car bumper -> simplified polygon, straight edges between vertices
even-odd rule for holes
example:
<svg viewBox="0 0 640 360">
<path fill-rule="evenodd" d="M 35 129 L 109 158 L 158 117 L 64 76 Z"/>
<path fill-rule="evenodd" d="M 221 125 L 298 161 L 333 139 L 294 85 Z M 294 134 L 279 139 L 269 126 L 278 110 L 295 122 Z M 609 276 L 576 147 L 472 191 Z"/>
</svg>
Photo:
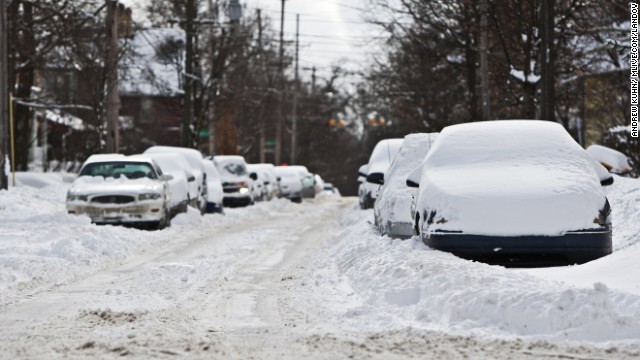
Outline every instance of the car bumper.
<svg viewBox="0 0 640 360">
<path fill-rule="evenodd" d="M 227 196 L 227 194 L 225 194 L 223 198 L 223 206 L 226 207 L 242 206 L 246 206 L 251 204 L 251 197 L 248 195 L 239 195 L 241 194 L 231 196 Z"/>
<path fill-rule="evenodd" d="M 422 235 L 423 242 L 432 248 L 450 252 L 462 258 L 481 261 L 499 265 L 526 266 L 580 264 L 608 255 L 612 252 L 612 235 L 611 228 L 597 230 L 572 231 L 558 236 L 491 236 L 467 234 L 459 232 L 436 232 Z"/>
<path fill-rule="evenodd" d="M 165 215 L 163 211 L 163 202 L 154 203 L 141 203 L 121 205 L 116 205 L 110 204 L 106 205 L 78 205 L 80 204 L 67 205 L 67 210 L 69 214 L 82 215 L 88 215 L 93 223 L 106 224 L 117 224 L 157 222 L 161 221 Z"/>
<path fill-rule="evenodd" d="M 223 212 L 223 208 L 221 204 L 213 202 L 207 202 L 206 212 L 209 213 L 221 213 Z"/>
</svg>

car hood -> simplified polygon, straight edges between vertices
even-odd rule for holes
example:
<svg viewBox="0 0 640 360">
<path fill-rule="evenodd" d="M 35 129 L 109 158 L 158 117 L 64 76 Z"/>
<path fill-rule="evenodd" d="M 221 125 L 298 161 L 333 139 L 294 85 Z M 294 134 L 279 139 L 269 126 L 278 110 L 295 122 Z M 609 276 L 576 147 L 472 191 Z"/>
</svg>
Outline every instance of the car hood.
<svg viewBox="0 0 640 360">
<path fill-rule="evenodd" d="M 428 219 L 431 213 L 435 211 L 431 225 L 425 225 L 425 229 L 430 232 L 440 230 L 459 231 L 482 235 L 510 236 L 527 235 L 558 235 L 568 231 L 590 229 L 600 227 L 594 221 L 607 200 L 594 171 L 584 171 L 588 164 L 575 163 L 562 168 L 553 168 L 544 164 L 478 166 L 449 167 L 426 169 L 421 180 L 417 207 L 423 220 Z"/>
<path fill-rule="evenodd" d="M 220 176 L 222 184 L 223 183 L 236 183 L 243 182 L 250 183 L 251 179 L 247 176 L 245 175 L 241 176 L 233 175 L 226 173 L 223 171 Z"/>
<path fill-rule="evenodd" d="M 163 187 L 161 182 L 152 180 L 147 178 L 131 180 L 127 179 L 111 179 L 113 178 L 104 179 L 101 177 L 87 177 L 83 176 L 75 180 L 70 188 L 69 192 L 74 194 L 93 195 L 99 195 L 120 194 L 133 195 L 152 192 L 162 192 Z"/>
</svg>

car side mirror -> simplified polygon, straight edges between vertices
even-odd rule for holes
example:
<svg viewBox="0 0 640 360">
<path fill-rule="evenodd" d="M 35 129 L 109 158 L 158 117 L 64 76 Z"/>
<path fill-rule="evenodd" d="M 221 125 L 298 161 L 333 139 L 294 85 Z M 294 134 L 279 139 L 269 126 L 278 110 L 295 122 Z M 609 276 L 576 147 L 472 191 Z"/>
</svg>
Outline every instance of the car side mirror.
<svg viewBox="0 0 640 360">
<path fill-rule="evenodd" d="M 407 179 L 406 182 L 406 184 L 408 187 L 417 188 L 419 187 L 419 184 L 409 179 Z"/>
<path fill-rule="evenodd" d="M 281 181 L 281 177 L 277 177 L 277 181 L 280 182 Z"/>
<path fill-rule="evenodd" d="M 256 181 L 258 178 L 256 173 L 250 173 L 249 177 L 253 180 Z"/>
<path fill-rule="evenodd" d="M 264 185 L 268 185 L 271 183 L 268 181 L 264 181 Z"/>
<path fill-rule="evenodd" d="M 608 186 L 613 184 L 614 182 L 614 181 L 613 177 L 609 177 L 600 181 L 601 186 Z"/>
<path fill-rule="evenodd" d="M 358 175 L 362 177 L 367 177 L 368 164 L 367 164 L 360 166 L 360 167 L 358 171 Z"/>
<path fill-rule="evenodd" d="M 195 176 L 191 175 L 192 176 L 189 176 L 187 180 L 189 181 L 187 182 L 191 182 L 195 181 Z"/>
<path fill-rule="evenodd" d="M 372 173 L 367 176 L 367 181 L 371 183 L 382 185 L 384 184 L 384 174 L 379 172 L 375 172 L 377 173 Z"/>
<path fill-rule="evenodd" d="M 173 176 L 170 174 L 164 174 L 160 177 L 161 181 L 168 181 L 173 180 Z"/>
</svg>

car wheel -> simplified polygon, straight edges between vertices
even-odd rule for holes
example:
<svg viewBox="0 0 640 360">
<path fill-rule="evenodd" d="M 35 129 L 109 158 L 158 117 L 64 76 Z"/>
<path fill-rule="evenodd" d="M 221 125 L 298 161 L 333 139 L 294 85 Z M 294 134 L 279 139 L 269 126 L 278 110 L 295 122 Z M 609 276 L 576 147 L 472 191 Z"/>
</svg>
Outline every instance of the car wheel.
<svg viewBox="0 0 640 360">
<path fill-rule="evenodd" d="M 150 226 L 151 231 L 152 230 L 162 230 L 170 226 L 171 223 L 170 218 L 170 214 L 166 206 L 163 210 L 163 215 L 162 219 L 155 223 Z"/>
</svg>

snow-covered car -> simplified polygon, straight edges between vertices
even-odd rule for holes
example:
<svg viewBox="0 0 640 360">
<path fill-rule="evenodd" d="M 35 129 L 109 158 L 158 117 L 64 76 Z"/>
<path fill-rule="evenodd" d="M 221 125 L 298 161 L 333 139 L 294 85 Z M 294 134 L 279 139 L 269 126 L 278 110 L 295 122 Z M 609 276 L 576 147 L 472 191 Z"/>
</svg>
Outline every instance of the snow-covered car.
<svg viewBox="0 0 640 360">
<path fill-rule="evenodd" d="M 323 189 L 322 194 L 327 195 L 337 195 L 339 196 L 340 194 L 339 190 L 331 183 L 325 182 L 323 186 Z"/>
<path fill-rule="evenodd" d="M 305 166 L 299 165 L 293 165 L 288 167 L 299 172 L 302 183 L 302 188 L 301 193 L 303 198 L 314 198 L 316 193 L 315 188 L 315 181 L 314 176 Z"/>
<path fill-rule="evenodd" d="M 316 195 L 321 193 L 324 189 L 324 185 L 325 183 L 321 176 L 318 174 L 314 174 L 314 187 Z"/>
<path fill-rule="evenodd" d="M 173 176 L 163 174 L 156 162 L 151 158 L 139 156 L 134 157 L 114 156 L 104 156 L 90 157 L 83 165 L 67 193 L 66 207 L 69 214 L 90 216 L 92 222 L 98 224 L 122 224 L 153 229 L 161 229 L 170 225 L 170 195 L 168 182 Z"/>
<path fill-rule="evenodd" d="M 417 190 L 406 186 L 406 178 L 412 171 L 422 163 L 432 144 L 437 138 L 438 133 L 419 133 L 407 135 L 397 155 L 384 176 L 384 181 L 377 194 L 374 206 L 374 222 L 382 234 L 398 238 L 410 238 L 413 234 L 413 226 L 411 214 L 412 202 Z"/>
<path fill-rule="evenodd" d="M 299 171 L 288 166 L 277 166 L 275 168 L 277 179 L 279 183 L 280 191 L 280 197 L 287 198 L 294 202 L 301 203 L 303 198 L 302 193 L 302 189 L 303 189 L 301 176 Z"/>
<path fill-rule="evenodd" d="M 217 155 L 210 158 L 213 162 L 221 176 L 223 190 L 224 192 L 223 203 L 225 207 L 242 206 L 252 205 L 254 201 L 254 195 L 252 192 L 252 181 L 247 170 L 247 165 L 244 157 L 236 155 Z"/>
<path fill-rule="evenodd" d="M 532 120 L 504 120 L 462 124 L 446 127 L 441 133 L 421 165 L 408 176 L 407 185 L 419 187 L 416 201 L 415 226 L 423 241 L 432 248 L 448 251 L 462 257 L 497 263 L 525 265 L 529 262 L 560 263 L 583 263 L 612 253 L 610 206 L 602 187 L 613 182 L 611 175 L 574 141 L 561 125 L 552 122 Z"/>
<path fill-rule="evenodd" d="M 223 207 L 223 190 L 221 176 L 217 169 L 211 160 L 207 159 L 202 159 L 207 181 L 207 202 L 206 213 L 220 213 L 224 212 Z"/>
<path fill-rule="evenodd" d="M 600 145 L 589 145 L 586 150 L 590 155 L 604 166 L 609 172 L 623 176 L 631 173 L 632 167 L 630 164 L 629 159 L 626 155 L 614 149 Z"/>
<path fill-rule="evenodd" d="M 160 153 L 176 153 L 182 155 L 191 167 L 195 179 L 195 183 L 197 186 L 197 198 L 194 205 L 202 214 L 206 211 L 207 195 L 207 184 L 203 166 L 201 160 L 203 157 L 200 151 L 194 149 L 188 148 L 168 146 L 152 146 L 146 150 L 143 154 Z"/>
<path fill-rule="evenodd" d="M 375 201 L 377 192 L 380 185 L 384 179 L 384 174 L 394 159 L 404 139 L 385 139 L 378 142 L 371 153 L 366 172 L 366 181 L 363 185 L 363 191 L 362 208 L 367 209 L 373 208 Z"/>
<path fill-rule="evenodd" d="M 261 167 L 257 167 L 252 164 L 247 164 L 247 170 L 249 175 L 253 181 L 252 183 L 253 187 L 252 191 L 254 194 L 254 201 L 267 201 L 271 199 L 271 178 L 267 170 Z"/>
<path fill-rule="evenodd" d="M 194 176 L 189 165 L 184 157 L 178 154 L 164 153 L 151 153 L 143 156 L 153 159 L 159 166 L 163 174 L 171 175 L 174 178 L 168 182 L 169 188 L 171 194 L 169 208 L 170 206 L 171 215 L 174 216 L 179 213 L 187 212 L 188 205 L 195 205 L 195 200 L 197 197 L 197 187 Z M 193 203 L 190 199 L 194 199 Z"/>
<path fill-rule="evenodd" d="M 267 178 L 269 183 L 265 185 L 267 190 L 267 200 L 271 200 L 279 197 L 279 192 L 280 192 L 274 165 L 269 163 L 261 163 L 257 164 L 250 164 L 247 166 L 251 169 L 263 169 Z"/>
</svg>

